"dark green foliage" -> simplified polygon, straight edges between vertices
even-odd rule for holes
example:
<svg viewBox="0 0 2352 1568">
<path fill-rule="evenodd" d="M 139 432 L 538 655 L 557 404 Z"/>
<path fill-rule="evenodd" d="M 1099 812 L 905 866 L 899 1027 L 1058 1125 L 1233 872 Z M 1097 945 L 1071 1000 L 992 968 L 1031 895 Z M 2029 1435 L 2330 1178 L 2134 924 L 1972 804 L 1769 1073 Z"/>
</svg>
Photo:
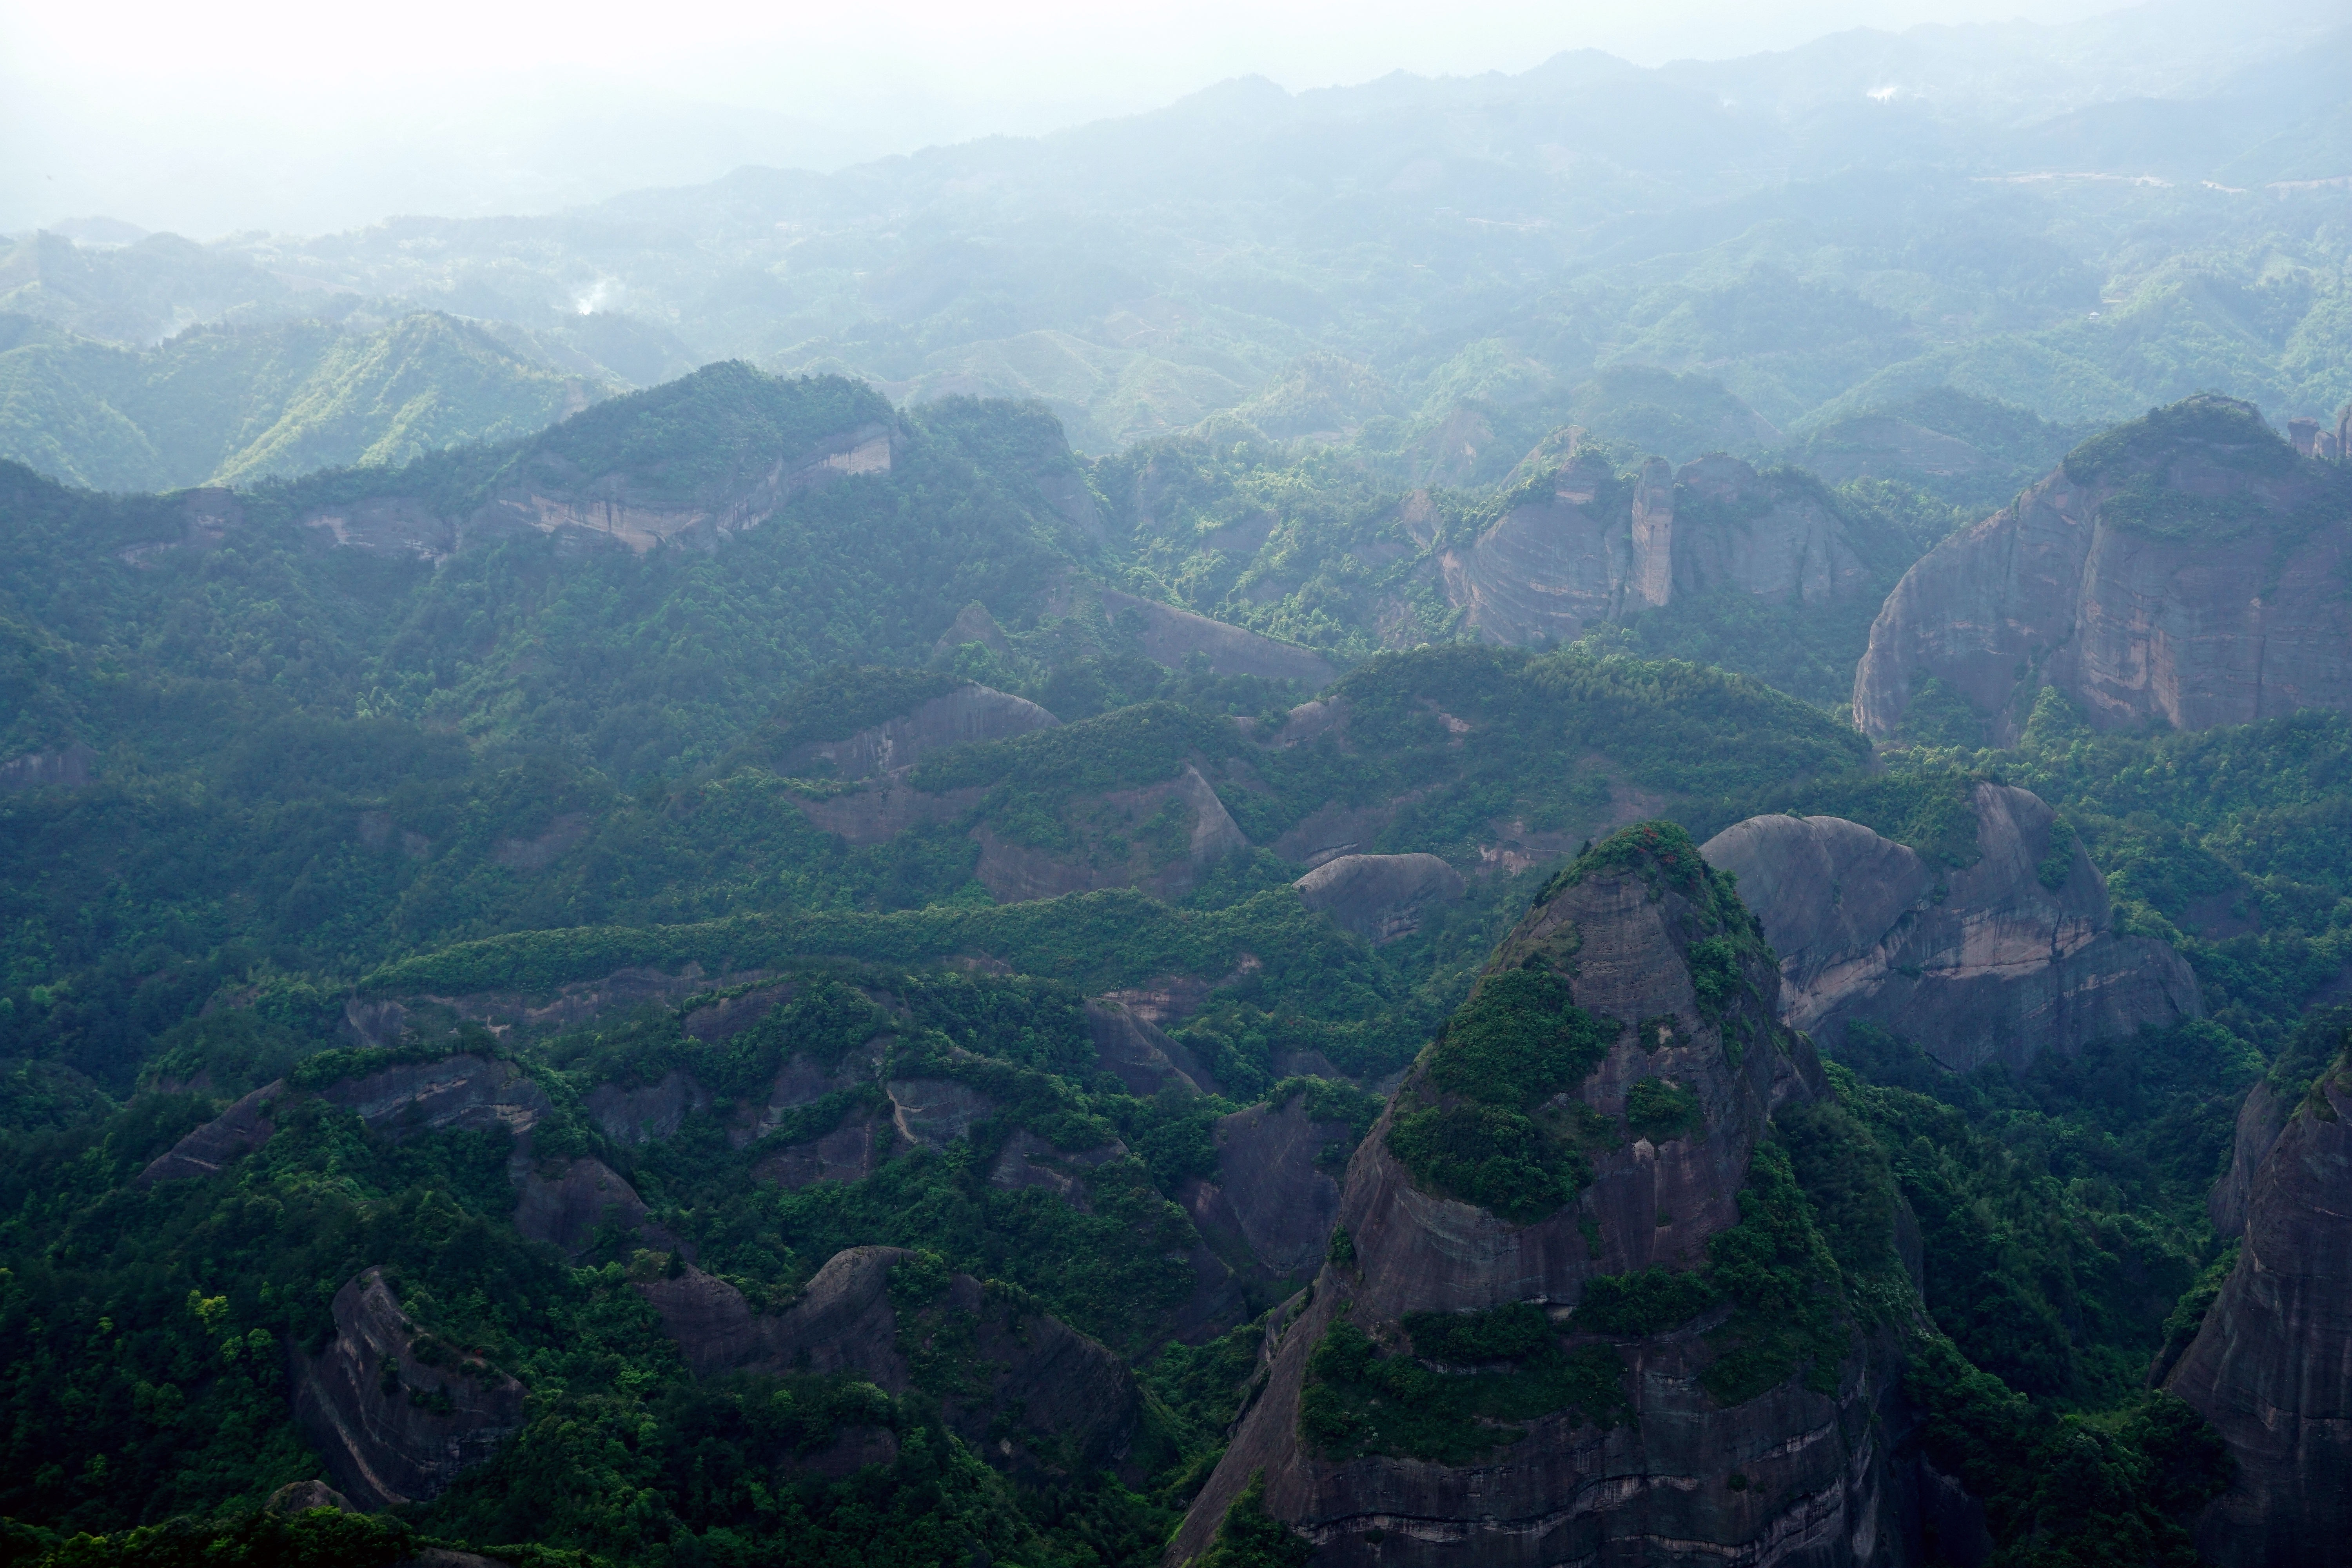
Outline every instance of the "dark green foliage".
<svg viewBox="0 0 2352 1568">
<path fill-rule="evenodd" d="M 1937 676 L 1926 677 L 1905 707 L 1898 728 L 1899 738 L 1920 746 L 1972 748 L 1983 745 L 1987 737 L 1983 720 L 1963 694 Z"/>
<path fill-rule="evenodd" d="M 1717 1303 L 1721 1298 L 1704 1275 L 1655 1265 L 1638 1272 L 1621 1276 L 1600 1276 L 1587 1281 L 1572 1321 L 1580 1331 L 1617 1335 L 1646 1336 L 1659 1333 L 1692 1319 Z"/>
<path fill-rule="evenodd" d="M 1213 1545 L 1201 1560 L 1201 1568 L 1303 1568 L 1313 1555 L 1313 1546 L 1287 1526 L 1271 1517 L 1265 1509 L 1265 1476 L 1262 1470 L 1253 1472 L 1249 1482 L 1228 1509 Z"/>
<path fill-rule="evenodd" d="M 1811 1206 L 1815 1222 L 1842 1269 L 1851 1279 L 1885 1279 L 1900 1276 L 1901 1264 L 1894 1247 L 1898 1192 L 1886 1155 L 1875 1138 L 1837 1100 L 1784 1107 L 1774 1118 L 1775 1136 L 1788 1152 L 1794 1176 Z"/>
<path fill-rule="evenodd" d="M 1613 1024 L 1576 1008 L 1570 985 L 1557 974 L 1519 968 L 1488 975 L 1448 1023 L 1430 1058 L 1429 1080 L 1443 1092 L 1483 1103 L 1527 1110 L 1581 1082 L 1599 1064 L 1619 1030 Z"/>
<path fill-rule="evenodd" d="M 1696 1131 L 1701 1124 L 1701 1110 L 1696 1092 L 1680 1083 L 1659 1078 L 1644 1078 L 1628 1088 L 1626 1111 L 1628 1129 L 1635 1138 L 1650 1140 L 1655 1145 Z"/>
<path fill-rule="evenodd" d="M 2214 395 L 2201 395 L 2151 410 L 2142 418 L 2119 425 L 2083 442 L 2063 462 L 2067 477 L 2081 485 L 2124 478 L 2135 471 L 2167 465 L 2189 447 L 2205 460 L 2254 474 L 2275 476 L 2293 470 L 2295 454 L 2251 404 Z"/>
<path fill-rule="evenodd" d="M 1821 1392 L 1833 1391 L 1853 1338 L 1837 1262 L 1817 1226 L 1786 1152 L 1775 1142 L 1759 1145 L 1739 1199 L 1741 1222 L 1709 1240 L 1707 1281 L 1735 1309 L 1726 1324 L 1708 1337 L 1717 1354 L 1700 1379 L 1709 1394 L 1725 1405 L 1743 1403 L 1802 1370 L 1808 1386 Z"/>
<path fill-rule="evenodd" d="M 1590 1160 L 1580 1149 L 1562 1142 L 1523 1112 L 1482 1103 L 1430 1106 L 1398 1114 L 1388 1135 L 1389 1148 L 1424 1189 L 1486 1207 L 1506 1219 L 1523 1224 L 1543 1218 L 1570 1201 L 1592 1180 Z"/>
<path fill-rule="evenodd" d="M 324 1509 L 291 1515 L 255 1511 L 231 1522 L 205 1522 L 184 1518 L 106 1536 L 75 1535 L 29 1561 L 38 1568 L 381 1568 L 415 1555 L 419 1545 L 406 1523 L 382 1516 L 350 1514 Z"/>
<path fill-rule="evenodd" d="M 1445 1322 L 1446 1314 L 1414 1314 L 1408 1321 L 1413 1353 L 1384 1350 L 1344 1316 L 1330 1324 L 1310 1355 L 1297 1416 L 1301 1438 L 1331 1459 L 1381 1453 L 1458 1466 L 1527 1435 L 1520 1423 L 1559 1411 L 1574 1410 L 1579 1420 L 1606 1426 L 1629 1418 L 1633 1411 L 1622 1387 L 1624 1369 L 1615 1351 L 1599 1343 L 1563 1349 L 1539 1309 L 1517 1303 Z M 1463 1373 L 1433 1372 L 1420 1358 L 1448 1362 L 1513 1363 L 1507 1369 Z"/>
<path fill-rule="evenodd" d="M 1525 1360 L 1550 1345 L 1554 1332 L 1543 1309 L 1531 1303 L 1513 1303 L 1482 1311 L 1462 1313 L 1418 1312 L 1406 1314 L 1402 1323 L 1417 1354 L 1428 1360 L 1464 1366 L 1487 1362 Z"/>
<path fill-rule="evenodd" d="M 1999 1379 L 1971 1367 L 1948 1341 L 1930 1337 L 1918 1343 L 1905 1380 L 1906 1394 L 1923 1410 L 1922 1447 L 1937 1468 L 1956 1477 L 1984 1504 L 1996 1541 L 2029 1550 L 2033 1563 L 2159 1563 L 2186 1568 L 2199 1559 L 2185 1525 L 2189 1515 L 2228 1487 L 2231 1468 L 2218 1434 L 2181 1401 L 2163 1393 L 2138 1394 L 2109 1418 L 2059 1417 L 2007 1390 Z"/>
</svg>

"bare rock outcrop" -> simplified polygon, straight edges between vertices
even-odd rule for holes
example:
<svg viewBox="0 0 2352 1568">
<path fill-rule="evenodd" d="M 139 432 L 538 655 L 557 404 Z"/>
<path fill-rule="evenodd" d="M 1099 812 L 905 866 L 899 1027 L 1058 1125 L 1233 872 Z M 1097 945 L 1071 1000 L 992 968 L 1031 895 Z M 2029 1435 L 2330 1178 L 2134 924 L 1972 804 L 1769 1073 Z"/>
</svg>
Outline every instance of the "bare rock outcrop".
<svg viewBox="0 0 2352 1568">
<path fill-rule="evenodd" d="M 1324 1258 L 1339 1209 L 1340 1187 L 1326 1153 L 1346 1153 L 1353 1134 L 1347 1122 L 1312 1120 L 1303 1093 L 1292 1095 L 1282 1106 L 1255 1105 L 1218 1119 L 1213 1131 L 1219 1163 L 1214 1179 L 1189 1183 L 1181 1199 L 1202 1235 L 1230 1261 L 1265 1280 L 1310 1277 Z"/>
<path fill-rule="evenodd" d="M 219 1173 L 227 1163 L 266 1142 L 275 1131 L 272 1110 L 291 1092 L 281 1079 L 245 1095 L 217 1117 L 188 1133 L 142 1170 L 138 1182 L 143 1187 L 163 1181 L 206 1177 Z"/>
<path fill-rule="evenodd" d="M 1339 673 L 1328 659 L 1312 650 L 1171 605 L 1106 588 L 1099 593 L 1102 609 L 1114 619 L 1131 615 L 1141 622 L 1141 646 L 1144 656 L 1170 668 L 1182 668 L 1193 654 L 1206 658 L 1211 673 L 1297 680 L 1312 689 L 1329 684 Z"/>
<path fill-rule="evenodd" d="M 1746 912 L 1675 829 L 1645 824 L 1601 845 L 1549 889 L 1496 952 L 1480 985 L 1530 969 L 1565 983 L 1608 1044 L 1590 1075 L 1539 1108 L 1560 1123 L 1588 1126 L 1591 1180 L 1566 1207 L 1528 1222 L 1420 1187 L 1389 1144 L 1401 1117 L 1454 1103 L 1433 1078 L 1427 1052 L 1349 1163 L 1338 1216 L 1351 1237 L 1354 1261 L 1326 1263 L 1297 1316 L 1273 1346 L 1266 1383 L 1171 1546 L 1171 1563 L 1197 1561 L 1251 1476 L 1265 1475 L 1264 1507 L 1337 1568 L 1660 1562 L 1864 1564 L 1901 1548 L 1906 1485 L 1891 1458 L 1890 1422 L 1900 1425 L 1890 1366 L 1858 1340 L 1836 1370 L 1833 1393 L 1797 1374 L 1727 1406 L 1702 1387 L 1721 1315 L 1604 1342 L 1620 1367 L 1618 1415 L 1595 1420 L 1575 1405 L 1524 1420 L 1484 1456 L 1450 1462 L 1378 1450 L 1343 1458 L 1318 1446 L 1300 1422 L 1310 1356 L 1342 1320 L 1378 1345 L 1406 1346 L 1405 1314 L 1536 1303 L 1561 1326 L 1596 1277 L 1700 1261 L 1707 1239 L 1740 1220 L 1739 1194 L 1773 1106 L 1822 1092 L 1810 1047 L 1772 1015 L 1777 979 Z M 1626 1137 L 1624 1121 L 1635 1083 L 1671 1079 L 1697 1108 L 1679 1131 Z M 1728 944 L 1708 950 L 1704 1005 L 1691 952 L 1700 942 Z"/>
<path fill-rule="evenodd" d="M 792 749 L 777 763 L 779 773 L 801 773 L 823 763 L 835 777 L 855 780 L 903 772 L 926 757 L 957 745 L 1008 738 L 1058 725 L 1059 721 L 1045 709 L 1026 700 L 976 684 L 969 684 L 921 702 L 905 713 L 840 740 L 807 742 Z"/>
<path fill-rule="evenodd" d="M 341 1492 L 372 1510 L 429 1499 L 446 1488 L 462 1470 L 492 1458 L 503 1437 L 521 1424 L 524 1391 L 520 1384 L 475 1357 L 422 1333 L 402 1310 L 379 1268 L 370 1268 L 338 1291 L 332 1306 L 334 1335 L 315 1356 L 290 1350 L 294 1418 L 306 1441 L 323 1458 Z"/>
<path fill-rule="evenodd" d="M 1459 901 L 1465 887 L 1463 877 L 1440 857 L 1423 852 L 1400 855 L 1343 855 L 1325 861 L 1293 883 L 1308 909 L 1327 914 L 1340 926 L 1379 943 L 1418 931 L 1424 912 L 1433 905 Z"/>
<path fill-rule="evenodd" d="M 275 1130 L 271 1108 L 308 1094 L 357 1113 L 371 1131 L 394 1138 L 446 1130 L 479 1131 L 499 1126 L 520 1137 L 552 1108 L 543 1091 L 510 1062 L 462 1052 L 436 1061 L 399 1065 L 338 1080 L 316 1091 L 296 1089 L 281 1079 L 245 1096 L 217 1118 L 190 1132 L 141 1173 L 141 1184 L 212 1175 L 233 1159 L 266 1142 Z"/>
<path fill-rule="evenodd" d="M 973 832 L 982 847 L 974 875 L 1000 902 L 1014 902 L 1108 888 L 1135 886 L 1171 900 L 1192 890 L 1218 860 L 1248 847 L 1248 841 L 1206 779 L 1189 762 L 1171 779 L 1137 788 L 1108 792 L 1084 801 L 1090 817 L 1138 827 L 1172 805 L 1189 822 L 1181 850 L 1159 859 L 1143 842 L 1131 842 L 1124 857 L 1108 853 L 1101 832 L 1082 832 L 1083 846 L 1076 854 L 1042 848 L 1004 838 L 984 824 Z"/>
<path fill-rule="evenodd" d="M 2320 1078 L 2275 1137 L 2252 1180 L 2238 1262 L 2165 1384 L 2212 1422 L 2235 1462 L 2235 1484 L 2196 1521 L 2197 1542 L 2203 1554 L 2224 1568 L 2283 1568 L 2338 1559 L 2352 1532 L 2352 1072 L 2340 1058 Z"/>
<path fill-rule="evenodd" d="M 2255 1175 L 2284 1130 L 2293 1107 L 2283 1100 L 2276 1087 L 2266 1079 L 2256 1080 L 2241 1107 L 2234 1126 L 2231 1165 L 2208 1196 L 2208 1217 L 2217 1236 L 2225 1237 L 2242 1235 L 2246 1226 Z"/>
<path fill-rule="evenodd" d="M 0 763 L 0 794 L 43 787 L 84 788 L 90 784 L 98 752 L 85 742 L 76 742 L 57 750 L 22 753 Z"/>
<path fill-rule="evenodd" d="M 531 1169 L 523 1175 L 514 1217 L 515 1227 L 527 1238 L 554 1246 L 576 1261 L 593 1247 L 599 1231 L 608 1224 L 614 1226 L 635 1246 L 664 1253 L 682 1247 L 676 1236 L 651 1219 L 648 1208 L 630 1184 L 601 1161 L 583 1156 L 567 1162 L 552 1174 Z"/>
<path fill-rule="evenodd" d="M 1117 1140 L 1090 1151 L 1065 1152 L 1024 1128 L 1006 1141 L 990 1172 L 989 1184 L 1000 1191 L 1045 1190 L 1082 1213 L 1092 1211 L 1086 1178 L 1090 1172 L 1128 1153 L 1127 1145 Z"/>
<path fill-rule="evenodd" d="M 1874 576 L 1834 508 L 1814 490 L 1788 477 L 1760 475 L 1740 459 L 1715 453 L 1675 469 L 1662 458 L 1650 458 L 1629 489 L 1607 462 L 1590 452 L 1572 456 L 1554 472 L 1549 493 L 1529 496 L 1466 546 L 1441 552 L 1437 562 L 1446 596 L 1487 640 L 1514 643 L 1575 638 L 1590 626 L 1698 593 L 1728 588 L 1780 602 L 1826 603 L 1867 591 Z"/>
<path fill-rule="evenodd" d="M 1216 1080 L 1188 1047 L 1158 1027 L 1135 1009 L 1108 999 L 1097 998 L 1085 1004 L 1084 1019 L 1101 1067 L 1117 1076 L 1130 1093 L 1146 1099 L 1170 1086 L 1186 1094 L 1217 1091 Z"/>
<path fill-rule="evenodd" d="M 613 1083 L 599 1084 L 584 1097 L 583 1107 L 608 1138 L 617 1143 L 629 1144 L 663 1141 L 676 1134 L 688 1114 L 710 1109 L 713 1097 L 691 1074 L 674 1068 L 653 1085 L 627 1088 Z"/>
<path fill-rule="evenodd" d="M 2202 395 L 2095 438 L 2000 513 L 1948 538 L 1913 566 L 1885 602 L 1854 678 L 1854 721 L 1866 734 L 1896 736 L 1929 679 L 1961 700 L 1992 744 L 2013 744 L 2041 688 L 2061 690 L 2095 728 L 2117 729 L 2156 722 L 2184 730 L 2249 722 L 2310 706 L 2352 711 L 2352 606 L 2339 587 L 2352 558 L 2352 470 L 2295 455 L 2249 404 Z"/>
<path fill-rule="evenodd" d="M 1140 1413 L 1140 1397 L 1124 1364 L 1107 1349 L 1013 1296 L 1002 1295 L 966 1275 L 951 1275 L 928 1300 L 893 1300 L 892 1275 L 917 1256 L 901 1248 L 863 1246 L 835 1255 L 811 1280 L 799 1302 L 781 1315 L 759 1315 L 731 1285 L 697 1270 L 638 1286 L 698 1377 L 736 1370 L 855 1373 L 896 1394 L 918 1385 L 908 1352 L 941 1331 L 969 1331 L 972 1348 L 955 1388 L 940 1389 L 948 1423 L 992 1463 L 1025 1475 L 1087 1474 L 1124 1456 Z"/>
<path fill-rule="evenodd" d="M 2163 1027 L 2202 1015 L 2198 985 L 2185 962 L 2168 943 L 2115 933 L 2104 880 L 2045 803 L 2025 790 L 1979 782 L 1973 792 L 1978 861 L 1948 870 L 1859 825 L 1832 817 L 1759 816 L 1731 826 L 1702 847 L 1709 864 L 1731 873 L 1780 960 L 1782 1019 L 1832 1046 L 1853 1021 L 1867 1021 L 1916 1043 L 1943 1067 L 1961 1073 L 1995 1060 L 2021 1072 L 2043 1049 L 2072 1055 L 2092 1040 L 2132 1036 L 2142 1026 Z"/>
</svg>

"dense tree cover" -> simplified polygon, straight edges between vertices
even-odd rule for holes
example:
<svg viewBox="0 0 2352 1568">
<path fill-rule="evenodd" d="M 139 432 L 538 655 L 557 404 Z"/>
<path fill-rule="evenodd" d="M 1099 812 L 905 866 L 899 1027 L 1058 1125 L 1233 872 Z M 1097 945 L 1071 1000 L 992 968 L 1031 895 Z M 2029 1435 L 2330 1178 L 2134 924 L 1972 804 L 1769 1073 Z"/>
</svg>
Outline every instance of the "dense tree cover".
<svg viewBox="0 0 2352 1568">
<path fill-rule="evenodd" d="M 398 464 L 446 447 L 529 436 L 614 389 L 606 376 L 560 368 L 539 346 L 438 312 L 416 312 L 397 319 L 195 327 L 148 348 L 126 348 L 11 317 L 0 328 L 0 456 L 67 483 L 103 491 L 169 490 L 193 485 L 238 483 L 324 468 Z"/>
</svg>

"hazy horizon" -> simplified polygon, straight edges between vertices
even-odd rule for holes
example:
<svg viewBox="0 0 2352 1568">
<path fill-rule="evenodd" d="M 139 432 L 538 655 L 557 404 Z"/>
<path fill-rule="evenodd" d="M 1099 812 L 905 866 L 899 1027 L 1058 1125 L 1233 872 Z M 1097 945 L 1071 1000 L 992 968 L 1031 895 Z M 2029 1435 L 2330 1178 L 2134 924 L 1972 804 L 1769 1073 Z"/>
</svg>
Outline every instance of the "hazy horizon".
<svg viewBox="0 0 2352 1568">
<path fill-rule="evenodd" d="M 652 34 L 620 7 L 508 7 L 485 14 L 442 4 L 406 14 L 398 28 L 367 17 L 328 27 L 275 0 L 243 0 L 201 15 L 150 5 L 0 10 L 0 123 L 15 153 L 0 170 L 0 231 L 19 232 L 97 216 L 205 240 L 245 230 L 325 233 L 401 216 L 525 216 L 596 201 L 632 188 L 699 184 L 747 164 L 831 170 L 880 157 L 996 134 L 1032 135 L 1153 110 L 1233 78 L 1263 75 L 1293 92 L 1371 81 L 1401 70 L 1423 77 L 1523 72 L 1564 51 L 1595 48 L 1643 67 L 1788 50 L 1862 26 L 1886 33 L 1931 25 L 2074 22 L 2117 11 L 2104 0 L 1815 0 L 1757 8 L 1708 0 L 1543 6 L 1517 0 L 1478 7 L 1437 25 L 1405 5 L 1156 5 L 1109 16 L 1055 0 L 978 13 L 913 0 L 851 16 L 750 16 L 726 5 L 687 7 Z M 2162 5 L 2176 24 L 2205 8 Z"/>
</svg>

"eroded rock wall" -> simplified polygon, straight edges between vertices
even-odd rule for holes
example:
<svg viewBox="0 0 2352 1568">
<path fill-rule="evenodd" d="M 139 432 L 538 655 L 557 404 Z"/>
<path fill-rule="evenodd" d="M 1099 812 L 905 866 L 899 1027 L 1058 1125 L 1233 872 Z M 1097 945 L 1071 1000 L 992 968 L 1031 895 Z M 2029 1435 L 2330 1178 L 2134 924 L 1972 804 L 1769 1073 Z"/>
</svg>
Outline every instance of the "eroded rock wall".
<svg viewBox="0 0 2352 1568">
<path fill-rule="evenodd" d="M 1300 1409 L 1313 1349 L 1338 1321 L 1402 1345 L 1403 1315 L 1537 1302 L 1562 1325 L 1595 1276 L 1699 1261 L 1708 1238 L 1739 1221 L 1738 1195 L 1774 1105 L 1822 1092 L 1809 1047 L 1773 1016 L 1776 979 L 1759 942 L 1742 942 L 1738 986 L 1726 997 L 1716 975 L 1703 1007 L 1688 955 L 1713 919 L 1686 891 L 1637 866 L 1596 869 L 1539 903 L 1496 952 L 1486 975 L 1538 965 L 1570 979 L 1576 1005 L 1615 1032 L 1600 1066 L 1545 1112 L 1620 1129 L 1591 1150 L 1592 1180 L 1573 1204 L 1534 1223 L 1514 1223 L 1477 1205 L 1422 1190 L 1387 1143 L 1402 1108 L 1440 1102 L 1425 1056 L 1349 1164 L 1338 1214 L 1352 1237 L 1354 1262 L 1328 1263 L 1274 1349 L 1265 1385 L 1169 1550 L 1171 1564 L 1197 1560 L 1252 1475 L 1264 1474 L 1265 1510 L 1315 1545 L 1318 1563 L 1415 1568 L 1644 1562 L 1844 1564 L 1882 1562 L 1903 1546 L 1908 1484 L 1889 1447 L 1903 1420 L 1887 1350 L 1857 1338 L 1827 1393 L 1795 1376 L 1731 1407 L 1717 1404 L 1700 1385 L 1721 1313 L 1616 1344 L 1630 1415 L 1605 1426 L 1570 1407 L 1528 1421 L 1519 1438 L 1458 1464 L 1379 1453 L 1335 1458 L 1303 1436 Z M 1623 1133 L 1629 1089 L 1643 1078 L 1671 1078 L 1695 1092 L 1699 1124 L 1660 1142 Z"/>
<path fill-rule="evenodd" d="M 1897 735 L 1912 702 L 1931 678 L 1965 700 L 1992 744 L 2014 744 L 2041 687 L 2055 687 L 2098 729 L 2129 728 L 2152 722 L 2184 730 L 2245 723 L 2309 707 L 2352 710 L 2352 607 L 2339 588 L 2352 552 L 2352 478 L 2342 467 L 2294 457 L 2246 404 L 2193 398 L 2179 434 L 2099 468 L 2072 459 L 2000 512 L 1944 540 L 1908 571 L 1882 607 L 1854 679 L 1854 722 L 1868 735 Z"/>
<path fill-rule="evenodd" d="M 306 1441 L 321 1455 L 341 1491 L 372 1510 L 430 1500 L 468 1468 L 492 1458 L 502 1439 L 521 1424 L 524 1391 L 519 1383 L 479 1360 L 444 1346 L 420 1345 L 421 1335 L 394 1298 L 381 1268 L 371 1268 L 343 1286 L 332 1304 L 334 1335 L 315 1356 L 290 1351 L 293 1413 Z"/>
<path fill-rule="evenodd" d="M 2105 883 L 2079 844 L 2054 837 L 2055 813 L 2030 791 L 1979 782 L 1972 793 L 1979 858 L 1972 866 L 1947 869 L 1857 824 L 1829 817 L 1759 816 L 1731 826 L 1702 847 L 1711 865 L 1732 873 L 1780 961 L 1783 1020 L 1830 1045 L 1853 1022 L 1864 1020 L 1915 1042 L 1942 1066 L 1959 1073 L 1996 1060 L 2020 1072 L 2043 1049 L 2072 1055 L 2087 1043 L 2202 1016 L 2195 975 L 2168 943 L 2115 933 Z M 2045 882 L 2045 866 L 2063 872 Z"/>
<path fill-rule="evenodd" d="M 2271 1143 L 2250 1185 L 2240 1259 L 2165 1384 L 2207 1417 L 2221 1434 L 2236 1466 L 2235 1484 L 2197 1522 L 2200 1550 L 2223 1568 L 2284 1568 L 2340 1560 L 2352 1535 L 2352 1078 L 2341 1060 L 2315 1084 Z"/>
</svg>

